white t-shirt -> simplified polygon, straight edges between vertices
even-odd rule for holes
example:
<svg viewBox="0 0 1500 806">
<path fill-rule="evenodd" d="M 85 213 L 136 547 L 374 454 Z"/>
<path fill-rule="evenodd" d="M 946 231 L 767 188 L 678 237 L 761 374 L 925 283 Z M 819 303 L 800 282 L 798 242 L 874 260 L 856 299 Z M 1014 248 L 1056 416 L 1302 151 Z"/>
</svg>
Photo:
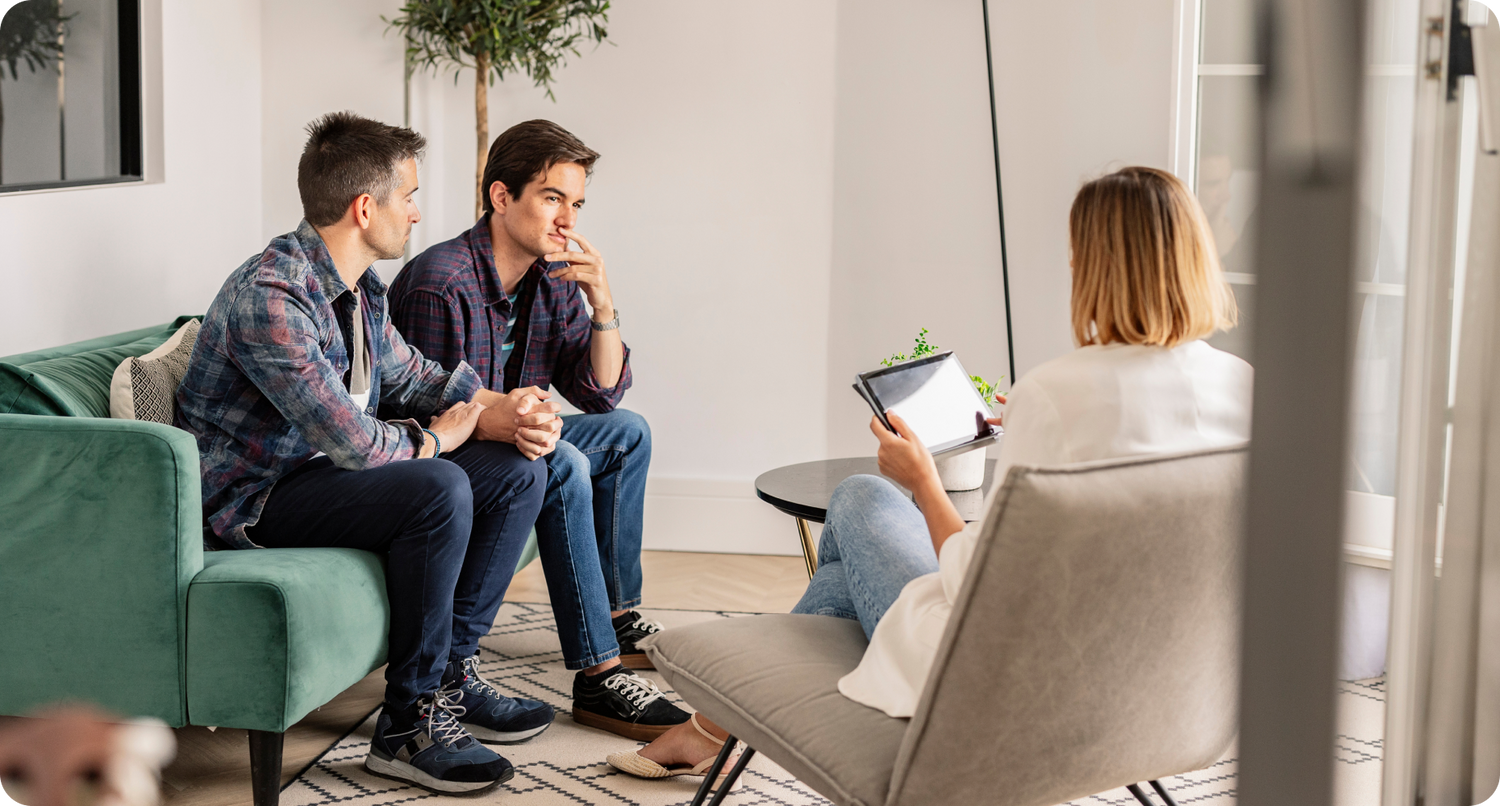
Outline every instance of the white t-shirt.
<svg viewBox="0 0 1500 806">
<path fill-rule="evenodd" d="M 350 371 L 349 392 L 351 397 L 362 412 L 368 407 L 371 394 L 371 358 L 365 333 L 363 299 L 357 288 L 350 289 L 356 299 L 356 307 L 353 318 L 350 351 Z"/>
<path fill-rule="evenodd" d="M 1011 389 L 1003 416 L 1005 429 L 992 490 L 983 510 L 987 520 L 1001 480 L 1011 465 L 1054 466 L 1104 459 L 1194 450 L 1240 443 L 1249 438 L 1253 371 L 1245 361 L 1197 341 L 1171 348 L 1117 344 L 1084 347 L 1033 369 Z M 912 717 L 984 524 L 981 519 L 948 538 L 939 555 L 939 571 L 910 581 L 876 627 L 859 667 L 838 682 L 841 694 L 895 717 Z"/>
</svg>

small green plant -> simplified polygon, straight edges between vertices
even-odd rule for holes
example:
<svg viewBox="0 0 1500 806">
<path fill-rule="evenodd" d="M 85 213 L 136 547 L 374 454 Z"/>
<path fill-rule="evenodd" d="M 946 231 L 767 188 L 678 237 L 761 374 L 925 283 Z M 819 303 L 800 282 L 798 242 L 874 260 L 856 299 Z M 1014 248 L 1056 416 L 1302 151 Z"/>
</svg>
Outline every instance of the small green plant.
<svg viewBox="0 0 1500 806">
<path fill-rule="evenodd" d="M 922 328 L 914 341 L 914 346 L 910 354 L 897 353 L 879 362 L 882 366 L 891 367 L 900 362 L 922 358 L 937 353 L 941 348 L 928 340 L 928 329 Z M 971 375 L 970 381 L 982 399 L 990 406 L 997 402 L 994 398 L 1000 383 L 1006 376 L 1000 375 L 992 382 L 987 381 L 980 375 Z"/>
</svg>

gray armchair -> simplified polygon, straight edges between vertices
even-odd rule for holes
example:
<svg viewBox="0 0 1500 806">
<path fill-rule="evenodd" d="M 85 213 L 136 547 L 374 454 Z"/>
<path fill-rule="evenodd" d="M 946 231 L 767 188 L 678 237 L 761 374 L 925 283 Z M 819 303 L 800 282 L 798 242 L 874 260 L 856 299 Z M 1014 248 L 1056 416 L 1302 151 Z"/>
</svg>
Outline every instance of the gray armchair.
<svg viewBox="0 0 1500 806">
<path fill-rule="evenodd" d="M 1148 781 L 1172 804 L 1156 779 L 1209 767 L 1225 753 L 1236 731 L 1240 610 L 1240 534 L 1246 454 L 1242 447 L 1051 468 L 1014 467 L 997 495 L 915 716 L 911 720 L 893 718 L 840 696 L 836 682 L 857 665 L 867 644 L 858 622 L 821 616 L 768 615 L 705 623 L 660 633 L 646 642 L 647 651 L 665 678 L 687 701 L 747 745 L 730 777 L 737 776 L 755 751 L 762 752 L 839 806 L 987 803 L 1009 806 L 1048 806 L 1128 784 L 1141 802 L 1151 803 L 1138 783 Z M 721 766 L 715 765 L 694 803 L 701 803 Z"/>
</svg>

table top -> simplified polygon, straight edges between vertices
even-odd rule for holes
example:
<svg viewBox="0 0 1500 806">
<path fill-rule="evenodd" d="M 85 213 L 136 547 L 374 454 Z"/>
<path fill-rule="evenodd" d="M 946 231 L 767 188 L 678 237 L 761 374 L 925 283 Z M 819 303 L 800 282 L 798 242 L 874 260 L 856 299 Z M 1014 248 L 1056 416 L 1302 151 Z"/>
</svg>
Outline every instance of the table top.
<svg viewBox="0 0 1500 806">
<path fill-rule="evenodd" d="M 859 474 L 880 475 L 876 457 L 857 457 L 816 461 L 775 468 L 760 475 L 755 482 L 758 497 L 788 515 L 823 524 L 830 498 L 838 484 L 850 476 Z M 984 498 L 994 482 L 995 459 L 987 459 L 983 485 L 977 490 L 947 493 L 966 522 L 981 518 Z M 898 484 L 898 488 L 910 498 L 910 493 Z"/>
</svg>

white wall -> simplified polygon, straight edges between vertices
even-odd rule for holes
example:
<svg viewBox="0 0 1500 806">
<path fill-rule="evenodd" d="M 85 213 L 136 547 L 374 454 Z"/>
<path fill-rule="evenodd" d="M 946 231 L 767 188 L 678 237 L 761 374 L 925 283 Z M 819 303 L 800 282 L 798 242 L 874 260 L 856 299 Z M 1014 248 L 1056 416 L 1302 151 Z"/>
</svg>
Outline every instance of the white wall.
<svg viewBox="0 0 1500 806">
<path fill-rule="evenodd" d="M 180 314 L 202 312 L 230 269 L 254 251 L 260 238 L 260 5 L 258 0 L 220 0 L 211 4 L 189 0 L 164 0 L 160 5 L 162 84 L 147 91 L 160 94 L 165 156 L 160 182 L 0 197 L 0 289 L 0 356 L 165 322 Z"/>
<path fill-rule="evenodd" d="M 1073 196 L 1082 182 L 1126 165 L 1139 164 L 1171 170 L 1170 148 L 1173 123 L 1174 0 L 1083 0 L 1071 3 L 990 2 L 990 10 L 1016 360 L 1018 375 L 1073 348 L 1069 318 L 1070 277 L 1068 268 L 1067 215 Z"/>
<path fill-rule="evenodd" d="M 982 9 L 975 0 L 933 0 L 920 4 L 891 0 L 845 0 L 839 4 L 834 236 L 827 374 L 829 454 L 835 456 L 871 455 L 875 446 L 868 407 L 851 388 L 854 376 L 894 353 L 910 351 L 914 336 L 925 326 L 933 343 L 956 351 L 968 371 L 992 379 L 1008 372 L 1000 239 Z"/>
<path fill-rule="evenodd" d="M 380 17 L 395 18 L 402 0 L 351 0 L 311 3 L 294 0 L 260 0 L 262 29 L 271 32 L 258 59 L 261 80 L 260 127 L 262 154 L 260 244 L 296 228 L 303 215 L 296 183 L 296 168 L 306 139 L 306 125 L 325 113 L 346 110 L 399 126 L 403 120 L 403 42 L 398 33 L 385 34 L 387 26 Z M 382 276 L 394 276 L 399 260 L 378 264 Z"/>
</svg>

